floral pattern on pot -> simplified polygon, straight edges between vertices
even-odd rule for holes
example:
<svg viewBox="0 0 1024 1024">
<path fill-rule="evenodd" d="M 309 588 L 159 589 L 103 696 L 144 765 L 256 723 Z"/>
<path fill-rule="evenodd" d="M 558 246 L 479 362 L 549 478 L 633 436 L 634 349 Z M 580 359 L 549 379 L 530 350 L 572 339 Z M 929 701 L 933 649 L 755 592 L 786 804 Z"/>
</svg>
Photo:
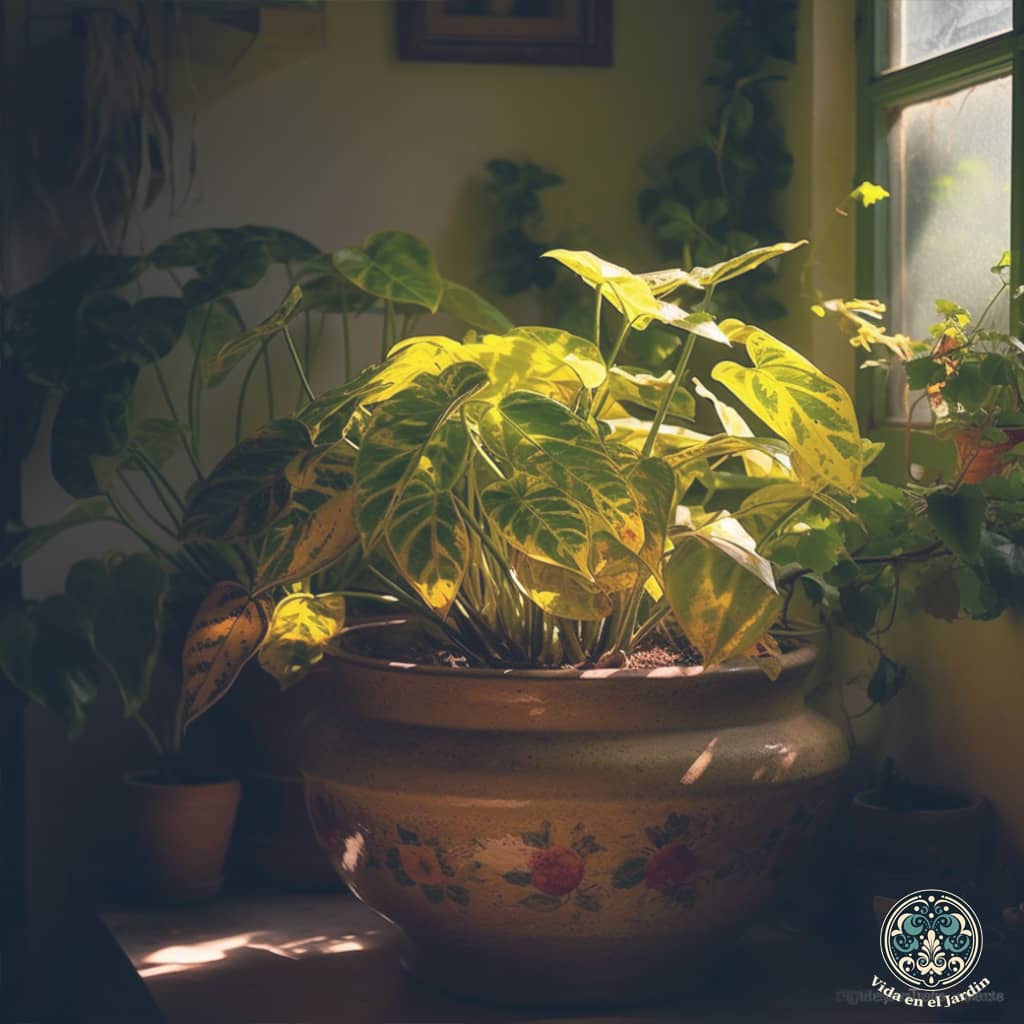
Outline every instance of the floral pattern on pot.
<svg viewBox="0 0 1024 1024">
<path fill-rule="evenodd" d="M 544 821 L 539 830 L 520 833 L 522 852 L 525 856 L 525 865 L 501 873 L 504 880 L 512 885 L 533 890 L 517 901 L 518 906 L 535 911 L 553 911 L 569 905 L 588 912 L 598 912 L 602 909 L 598 886 L 592 883 L 584 883 L 587 858 L 605 850 L 580 822 L 573 828 L 567 846 L 552 842 L 552 830 L 550 822 Z"/>
<path fill-rule="evenodd" d="M 687 814 L 671 813 L 661 825 L 644 829 L 651 845 L 641 853 L 623 861 L 612 876 L 612 886 L 616 889 L 630 889 L 642 885 L 656 893 L 684 906 L 692 907 L 696 900 L 696 880 L 698 875 L 707 870 L 706 862 L 694 849 L 694 845 L 713 831 L 719 819 L 712 817 L 696 822 Z"/>
<path fill-rule="evenodd" d="M 401 886 L 418 886 L 427 900 L 432 903 L 438 904 L 448 900 L 464 907 L 470 904 L 470 890 L 465 886 L 455 882 L 456 871 L 447 853 L 436 838 L 421 840 L 417 832 L 401 825 L 396 825 L 398 844 L 387 848 L 384 863 Z"/>
</svg>

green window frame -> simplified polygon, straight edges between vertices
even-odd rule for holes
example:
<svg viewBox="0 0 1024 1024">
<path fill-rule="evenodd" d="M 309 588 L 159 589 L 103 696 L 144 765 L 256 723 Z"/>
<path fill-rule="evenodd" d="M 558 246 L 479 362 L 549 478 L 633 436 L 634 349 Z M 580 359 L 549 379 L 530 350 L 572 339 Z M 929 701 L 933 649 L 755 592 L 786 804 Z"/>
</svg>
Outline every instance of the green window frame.
<svg viewBox="0 0 1024 1024">
<path fill-rule="evenodd" d="M 1024 277 L 1021 255 L 1024 250 L 1024 0 L 1013 0 L 1013 25 L 1010 31 L 895 70 L 877 71 L 886 64 L 889 51 L 889 0 L 858 0 L 857 21 L 858 122 L 857 131 L 858 177 L 889 186 L 889 126 L 893 112 L 906 105 L 951 93 L 996 78 L 1012 75 L 1010 236 L 1011 266 L 1011 323 L 1019 323 L 1024 313 L 1024 299 L 1018 293 Z M 891 219 L 888 203 L 879 204 L 859 216 L 856 273 L 858 294 L 876 297 L 890 304 L 889 267 Z M 858 372 L 856 398 L 862 425 L 869 428 L 893 423 L 883 371 Z"/>
</svg>

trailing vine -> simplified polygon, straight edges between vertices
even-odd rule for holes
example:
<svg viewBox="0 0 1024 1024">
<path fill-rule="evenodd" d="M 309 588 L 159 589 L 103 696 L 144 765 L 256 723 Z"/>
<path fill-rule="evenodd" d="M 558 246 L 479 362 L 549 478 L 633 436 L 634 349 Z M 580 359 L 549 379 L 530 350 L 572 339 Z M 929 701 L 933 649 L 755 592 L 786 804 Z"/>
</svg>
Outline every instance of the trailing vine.
<svg viewBox="0 0 1024 1024">
<path fill-rule="evenodd" d="M 692 144 L 672 156 L 653 174 L 654 182 L 638 194 L 638 209 L 642 220 L 652 226 L 665 260 L 681 267 L 708 266 L 756 246 L 774 242 L 786 235 L 777 221 L 778 196 L 791 179 L 793 160 L 785 141 L 783 125 L 773 99 L 773 86 L 787 77 L 779 70 L 782 64 L 796 62 L 797 0 L 717 0 L 716 8 L 732 16 L 717 38 L 715 52 L 722 67 L 704 81 L 718 89 L 719 96 L 711 122 L 698 133 Z M 786 308 L 766 291 L 778 271 L 770 262 L 751 275 L 726 284 L 715 294 L 716 304 L 743 318 L 764 319 L 784 315 Z"/>
</svg>

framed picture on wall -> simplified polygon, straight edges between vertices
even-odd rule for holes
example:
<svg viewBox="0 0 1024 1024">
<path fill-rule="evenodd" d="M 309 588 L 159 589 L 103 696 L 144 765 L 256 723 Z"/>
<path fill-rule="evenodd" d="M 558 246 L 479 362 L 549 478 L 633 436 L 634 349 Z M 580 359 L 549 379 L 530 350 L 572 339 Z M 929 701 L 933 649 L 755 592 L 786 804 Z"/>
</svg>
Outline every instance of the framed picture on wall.
<svg viewBox="0 0 1024 1024">
<path fill-rule="evenodd" d="M 399 56 L 402 60 L 606 66 L 612 65 L 612 0 L 397 0 L 396 11 Z"/>
</svg>

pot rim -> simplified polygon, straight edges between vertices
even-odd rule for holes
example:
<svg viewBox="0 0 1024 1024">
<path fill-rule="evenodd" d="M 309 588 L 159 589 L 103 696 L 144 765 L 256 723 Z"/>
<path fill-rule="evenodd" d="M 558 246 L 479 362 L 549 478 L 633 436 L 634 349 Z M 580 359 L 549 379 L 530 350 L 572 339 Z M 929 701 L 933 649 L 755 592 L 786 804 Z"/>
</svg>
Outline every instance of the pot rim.
<svg viewBox="0 0 1024 1024">
<path fill-rule="evenodd" d="M 173 790 L 184 789 L 191 790 L 236 789 L 241 790 L 241 784 L 240 779 L 235 777 L 197 781 L 169 782 L 153 778 L 157 775 L 156 769 L 141 769 L 127 772 L 122 776 L 124 784 L 142 789 L 158 789 Z"/>
<path fill-rule="evenodd" d="M 923 817 L 944 817 L 950 815 L 959 815 L 972 814 L 987 806 L 987 799 L 982 796 L 975 796 L 954 788 L 937 784 L 922 784 L 913 787 L 919 791 L 925 791 L 955 797 L 965 802 L 962 806 L 947 808 L 922 808 L 898 809 L 874 802 L 870 798 L 883 791 L 881 787 L 875 787 L 857 792 L 853 798 L 853 803 L 857 806 L 869 811 L 893 815 Z"/>
<path fill-rule="evenodd" d="M 465 667 L 430 664 L 360 654 L 341 647 L 327 659 L 374 669 L 384 668 L 418 676 L 444 675 L 446 679 L 456 678 L 466 682 L 478 679 L 490 681 L 521 677 L 531 680 L 578 680 L 593 681 L 618 680 L 624 681 L 691 678 L 701 680 L 725 677 L 741 678 L 753 673 L 767 678 L 756 658 L 745 656 L 732 658 L 706 672 L 702 665 L 694 666 L 674 665 L 643 669 L 635 668 L 538 668 L 522 667 L 496 668 L 469 666 Z M 817 645 L 805 643 L 779 657 L 785 674 L 813 664 L 819 655 Z M 408 618 L 381 623 L 367 622 L 353 625 L 347 632 L 353 634 L 390 624 L 407 623 Z"/>
</svg>

